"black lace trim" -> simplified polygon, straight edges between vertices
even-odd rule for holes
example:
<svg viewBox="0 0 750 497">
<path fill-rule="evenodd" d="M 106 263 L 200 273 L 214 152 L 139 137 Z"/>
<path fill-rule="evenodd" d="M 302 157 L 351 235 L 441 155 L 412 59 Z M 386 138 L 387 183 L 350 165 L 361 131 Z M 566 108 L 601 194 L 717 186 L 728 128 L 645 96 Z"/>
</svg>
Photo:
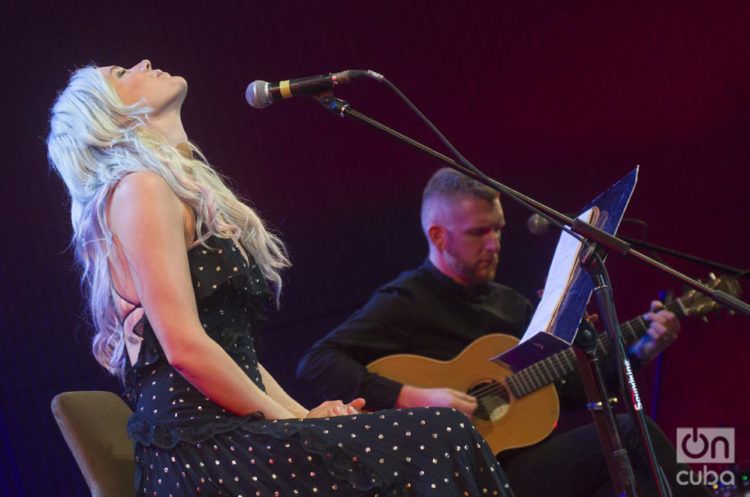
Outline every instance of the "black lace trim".
<svg viewBox="0 0 750 497">
<path fill-rule="evenodd" d="M 171 449 L 181 442 L 200 443 L 216 435 L 235 430 L 246 422 L 264 420 L 265 418 L 262 412 L 255 412 L 246 416 L 228 416 L 219 420 L 214 420 L 209 423 L 203 423 L 186 426 L 184 423 L 171 425 L 151 421 L 136 413 L 132 415 L 128 421 L 127 430 L 130 438 L 146 446 L 153 446 L 164 449 Z"/>
</svg>

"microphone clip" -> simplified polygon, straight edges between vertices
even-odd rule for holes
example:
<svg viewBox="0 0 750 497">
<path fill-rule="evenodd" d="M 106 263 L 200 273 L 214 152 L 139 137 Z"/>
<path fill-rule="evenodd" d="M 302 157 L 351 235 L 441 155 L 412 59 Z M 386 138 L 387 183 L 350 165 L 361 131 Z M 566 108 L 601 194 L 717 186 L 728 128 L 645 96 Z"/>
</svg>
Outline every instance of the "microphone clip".
<svg viewBox="0 0 750 497">
<path fill-rule="evenodd" d="M 324 108 L 337 115 L 342 118 L 346 117 L 346 112 L 350 109 L 350 105 L 348 102 L 333 95 L 331 91 L 330 91 L 314 97 Z"/>
</svg>

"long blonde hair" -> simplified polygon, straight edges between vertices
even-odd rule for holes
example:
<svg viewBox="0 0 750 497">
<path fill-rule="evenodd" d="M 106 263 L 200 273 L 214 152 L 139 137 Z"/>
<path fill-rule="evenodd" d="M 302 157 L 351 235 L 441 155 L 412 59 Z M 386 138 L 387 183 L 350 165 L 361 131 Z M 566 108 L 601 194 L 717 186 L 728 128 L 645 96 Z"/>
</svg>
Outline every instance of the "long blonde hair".
<svg viewBox="0 0 750 497">
<path fill-rule="evenodd" d="M 113 246 L 106 214 L 108 197 L 118 181 L 131 172 L 151 171 L 160 175 L 180 199 L 193 209 L 196 217 L 197 243 L 203 243 L 210 236 L 235 239 L 251 255 L 276 292 L 277 305 L 282 286 L 280 271 L 290 265 L 284 246 L 279 237 L 266 229 L 262 220 L 251 208 L 239 200 L 196 147 L 189 143 L 193 157 L 188 157 L 166 142 L 147 125 L 150 109 L 142 103 L 126 106 L 96 67 L 88 66 L 74 71 L 67 86 L 58 96 L 51 110 L 50 131 L 47 142 L 49 160 L 66 185 L 71 198 L 72 240 L 77 259 L 82 268 L 82 282 L 87 294 L 90 312 L 95 330 L 92 347 L 94 356 L 100 364 L 113 374 L 123 377 L 126 357 L 122 325 L 117 315 L 111 293 L 112 283 L 108 265 L 108 255 Z"/>
</svg>

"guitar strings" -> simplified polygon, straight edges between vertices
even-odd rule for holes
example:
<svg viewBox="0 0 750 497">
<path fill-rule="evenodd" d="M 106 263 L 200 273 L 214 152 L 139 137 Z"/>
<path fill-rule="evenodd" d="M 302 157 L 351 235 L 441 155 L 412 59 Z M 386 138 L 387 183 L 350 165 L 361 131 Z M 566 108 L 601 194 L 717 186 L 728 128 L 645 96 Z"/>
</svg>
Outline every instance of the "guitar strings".
<svg viewBox="0 0 750 497">
<path fill-rule="evenodd" d="M 509 399 L 509 392 L 508 387 L 502 383 L 497 381 L 491 381 L 475 390 L 469 390 L 473 396 L 481 400 L 491 395 L 501 395 Z M 621 325 L 623 328 L 628 327 L 631 334 L 637 337 L 637 332 L 646 330 L 645 320 L 641 317 L 638 317 Z M 526 381 L 533 382 L 535 387 L 537 382 L 537 378 L 527 376 L 533 373 L 530 367 L 519 371 L 511 376 L 517 376 L 520 378 L 522 374 L 527 374 Z M 553 369 L 561 369 L 566 372 L 567 366 L 559 361 L 555 368 L 554 355 L 540 362 L 541 363 L 548 360 L 550 365 Z M 545 386 L 555 381 L 550 381 L 546 379 L 542 371 L 539 375 Z M 607 336 L 603 334 L 598 338 L 603 342 L 599 345 L 606 347 Z M 671 303 L 666 306 L 668 309 L 672 308 L 674 303 Z M 520 388 L 525 389 L 522 385 Z"/>
<path fill-rule="evenodd" d="M 525 368 L 512 375 L 520 378 L 522 375 L 526 375 L 526 381 L 533 382 L 535 387 L 539 388 L 554 382 L 554 380 L 548 381 L 543 372 L 537 373 L 532 372 L 531 368 Z M 507 395 L 508 391 L 506 387 L 498 382 L 492 382 L 487 385 L 479 388 L 472 393 L 478 397 L 489 395 L 497 392 L 497 385 L 500 385 L 502 393 Z M 644 331 L 648 328 L 645 325 L 643 318 L 639 317 L 629 322 L 623 323 L 623 327 L 629 327 L 631 333 L 637 337 L 636 331 Z M 566 373 L 572 372 L 566 370 L 570 369 L 569 365 L 561 363 L 558 358 L 557 364 L 554 359 L 555 355 L 539 362 L 548 361 L 553 370 L 561 369 Z M 606 348 L 608 339 L 607 335 L 603 334 L 599 336 L 602 343 L 598 344 Z M 542 378 L 543 384 L 537 386 L 537 378 L 528 376 L 533 374 Z M 522 385 L 520 388 L 525 389 Z"/>
<path fill-rule="evenodd" d="M 478 398 L 484 398 L 490 395 L 499 393 L 508 399 L 508 389 L 502 384 L 498 382 L 493 382 L 486 386 L 481 387 L 472 393 L 470 394 Z"/>
<path fill-rule="evenodd" d="M 480 401 L 492 395 L 500 395 L 510 400 L 509 389 L 503 383 L 496 381 L 490 381 L 485 385 L 473 391 L 468 391 Z M 643 317 L 639 317 L 622 324 L 621 327 L 626 327 L 630 328 L 629 332 L 637 338 L 640 332 L 644 331 L 648 328 Z M 673 312 L 679 305 L 675 300 L 664 307 Z M 603 334 L 599 337 L 602 342 L 600 345 L 607 347 L 608 338 L 606 334 Z M 522 374 L 526 371 L 527 375 L 531 373 L 530 369 L 525 368 L 511 376 L 516 376 Z M 545 383 L 545 386 L 553 382 L 548 382 L 543 373 L 540 373 L 542 378 Z M 549 357 L 550 363 L 554 370 L 554 355 Z M 527 377 L 526 380 L 536 383 L 536 379 L 532 377 Z M 558 362 L 558 368 L 567 369 L 564 364 Z M 525 389 L 522 385 L 520 388 Z"/>
<path fill-rule="evenodd" d="M 494 394 L 500 392 L 507 397 L 508 395 L 508 388 L 503 384 L 497 381 L 493 381 L 479 388 L 471 394 L 477 397 L 481 397 Z M 526 380 L 533 383 L 538 389 L 553 382 L 546 379 L 543 373 L 539 374 L 545 384 L 536 386 L 537 379 L 527 376 L 531 373 L 531 369 L 524 368 L 513 375 L 520 378 L 520 375 L 527 375 Z M 568 372 L 565 364 L 558 361 L 557 366 L 555 369 L 553 356 L 551 356 L 548 361 L 554 370 L 559 369 L 565 372 Z M 520 388 L 525 389 L 522 385 Z"/>
<path fill-rule="evenodd" d="M 488 384 L 473 391 L 473 395 L 477 398 L 478 403 L 486 410 L 489 410 L 485 400 L 492 395 L 498 394 L 510 402 L 510 397 L 508 389 L 505 384 L 494 380 L 488 382 Z M 639 338 L 640 335 L 648 329 L 647 321 L 643 317 L 639 317 L 622 324 L 621 328 L 629 328 L 627 331 L 635 338 Z M 682 299 L 677 299 L 665 306 L 668 310 L 682 314 L 679 301 Z M 601 334 L 597 346 L 600 345 L 607 349 L 609 340 L 607 334 Z M 524 371 L 531 372 L 531 369 L 526 368 L 506 378 L 506 381 L 512 377 L 524 373 Z M 554 359 L 555 355 L 548 357 L 550 365 L 554 368 Z M 557 366 L 565 370 L 565 365 L 558 361 Z M 536 381 L 536 378 L 526 377 L 527 381 Z M 541 376 L 544 382 L 548 381 L 541 372 Z M 553 382 L 545 383 L 547 385 Z M 521 385 L 520 388 L 525 388 Z"/>
</svg>

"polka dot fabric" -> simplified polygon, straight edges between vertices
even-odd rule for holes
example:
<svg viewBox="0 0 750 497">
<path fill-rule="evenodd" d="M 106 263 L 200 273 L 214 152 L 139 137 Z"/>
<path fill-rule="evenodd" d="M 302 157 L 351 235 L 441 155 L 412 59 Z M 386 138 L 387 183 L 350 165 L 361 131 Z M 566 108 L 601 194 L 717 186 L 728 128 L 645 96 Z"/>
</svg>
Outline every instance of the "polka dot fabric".
<svg viewBox="0 0 750 497">
<path fill-rule="evenodd" d="M 374 413 L 314 419 L 264 420 L 261 413 L 237 417 L 201 395 L 169 365 L 145 317 L 140 328 L 142 343 L 136 364 L 126 374 L 126 396 L 135 409 L 127 430 L 135 442 L 137 496 L 168 497 L 201 495 L 242 497 L 335 495 L 358 496 L 510 496 L 502 472 L 489 448 L 464 415 L 452 409 L 430 408 L 379 411 Z M 188 254 L 201 321 L 208 334 L 221 345 L 259 387 L 263 388 L 254 347 L 254 337 L 264 322 L 271 296 L 256 264 L 246 262 L 232 240 L 211 238 L 207 247 L 195 246 Z"/>
</svg>

